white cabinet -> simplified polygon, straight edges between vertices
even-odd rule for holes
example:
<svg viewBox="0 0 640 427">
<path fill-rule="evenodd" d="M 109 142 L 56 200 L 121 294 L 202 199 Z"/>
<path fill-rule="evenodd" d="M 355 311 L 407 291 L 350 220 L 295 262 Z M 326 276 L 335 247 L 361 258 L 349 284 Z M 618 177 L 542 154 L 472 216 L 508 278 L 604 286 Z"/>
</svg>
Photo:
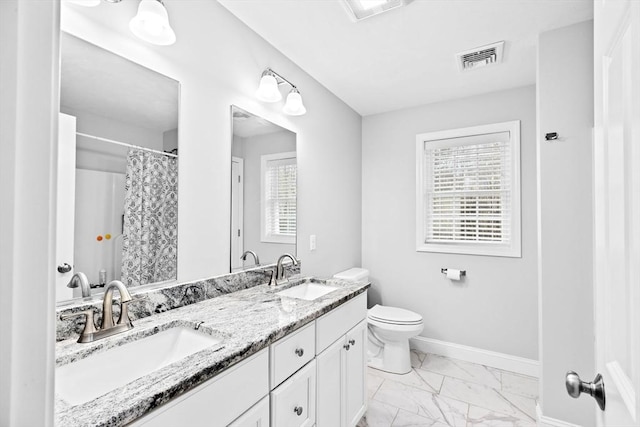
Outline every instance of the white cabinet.
<svg viewBox="0 0 640 427">
<path fill-rule="evenodd" d="M 253 405 L 269 393 L 269 380 L 268 350 L 264 349 L 241 363 L 228 369 L 212 379 L 140 418 L 130 425 L 136 426 L 155 427 L 173 427 L 182 425 L 193 427 L 219 427 L 226 426 Z"/>
<path fill-rule="evenodd" d="M 315 357 L 315 323 L 313 322 L 287 336 L 279 340 L 270 346 L 270 382 L 272 390 L 299 369 Z"/>
<path fill-rule="evenodd" d="M 271 427 L 311 427 L 315 424 L 316 416 L 316 361 L 313 360 L 283 383 L 271 392 Z"/>
<path fill-rule="evenodd" d="M 346 426 L 355 426 L 366 411 L 366 359 L 367 327 L 366 320 L 364 320 L 346 334 L 346 345 L 343 358 L 344 366 L 345 384 L 343 405 L 345 406 L 345 414 Z"/>
<path fill-rule="evenodd" d="M 317 427 L 337 427 L 355 426 L 366 411 L 366 388 L 365 384 L 366 354 L 366 320 L 363 320 L 317 356 Z"/>
<path fill-rule="evenodd" d="M 266 396 L 232 423 L 228 427 L 269 427 L 270 419 L 270 415 L 269 396 Z"/>
<path fill-rule="evenodd" d="M 342 404 L 342 398 L 343 382 L 345 378 L 342 360 L 345 342 L 344 339 L 339 339 L 316 357 L 317 369 L 317 426 L 336 427 L 343 425 Z"/>
<path fill-rule="evenodd" d="M 366 356 L 366 291 L 287 336 L 194 389 L 165 404 L 135 421 L 130 425 L 150 427 L 200 426 L 215 427 L 334 427 L 355 426 L 366 410 L 365 364 Z"/>
</svg>

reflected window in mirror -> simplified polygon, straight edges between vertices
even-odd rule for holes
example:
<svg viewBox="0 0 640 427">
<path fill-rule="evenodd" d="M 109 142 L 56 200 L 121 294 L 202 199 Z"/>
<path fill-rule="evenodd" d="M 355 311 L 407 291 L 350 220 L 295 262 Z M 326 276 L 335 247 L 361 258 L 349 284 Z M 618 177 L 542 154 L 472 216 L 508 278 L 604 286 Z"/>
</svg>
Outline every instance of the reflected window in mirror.
<svg viewBox="0 0 640 427">
<path fill-rule="evenodd" d="M 296 254 L 297 218 L 297 187 L 296 134 L 293 132 L 237 107 L 231 108 L 233 129 L 231 169 L 231 256 L 230 261 L 231 271 L 255 266 L 253 257 L 241 257 L 245 251 L 252 251 L 257 254 L 262 264 L 274 264 L 282 253 Z"/>
<path fill-rule="evenodd" d="M 73 265 L 73 270 L 65 274 L 58 273 L 56 291 L 58 301 L 81 296 L 79 289 L 69 289 L 66 285 L 75 272 L 85 273 L 95 294 L 101 293 L 104 285 L 113 280 L 121 280 L 129 287 L 177 280 L 178 154 L 178 116 L 179 82 L 66 33 L 61 33 L 60 135 L 58 236 L 63 236 L 57 251 L 58 261 Z M 63 199 L 62 193 L 70 193 L 74 196 Z"/>
<path fill-rule="evenodd" d="M 296 224 L 297 216 L 296 203 L 297 175 L 296 152 L 285 152 L 261 156 L 261 194 L 262 198 L 261 209 L 261 228 L 262 242 L 273 243 L 283 243 L 294 244 L 296 237 Z"/>
</svg>

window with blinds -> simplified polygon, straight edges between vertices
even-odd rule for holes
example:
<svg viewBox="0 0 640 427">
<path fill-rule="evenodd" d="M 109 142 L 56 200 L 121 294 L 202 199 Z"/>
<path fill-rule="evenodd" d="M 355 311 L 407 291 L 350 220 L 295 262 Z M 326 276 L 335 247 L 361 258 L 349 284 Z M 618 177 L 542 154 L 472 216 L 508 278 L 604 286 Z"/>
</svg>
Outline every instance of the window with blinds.
<svg viewBox="0 0 640 427">
<path fill-rule="evenodd" d="M 263 242 L 295 244 L 296 238 L 297 199 L 296 194 L 297 170 L 295 152 L 289 152 L 262 156 L 262 213 L 261 218 L 262 238 Z"/>
<path fill-rule="evenodd" d="M 417 141 L 418 153 L 418 230 L 417 251 L 427 251 L 520 257 L 519 122 L 512 122 L 418 135 Z"/>
</svg>

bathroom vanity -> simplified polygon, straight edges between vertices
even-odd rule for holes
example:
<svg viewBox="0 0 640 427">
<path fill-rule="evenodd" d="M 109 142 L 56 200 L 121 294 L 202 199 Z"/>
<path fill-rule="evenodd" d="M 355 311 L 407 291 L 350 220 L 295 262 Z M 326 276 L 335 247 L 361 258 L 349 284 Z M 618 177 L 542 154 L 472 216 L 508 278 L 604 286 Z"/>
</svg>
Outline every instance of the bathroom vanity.
<svg viewBox="0 0 640 427">
<path fill-rule="evenodd" d="M 56 349 L 56 371 L 80 369 L 82 364 L 107 352 L 118 351 L 163 336 L 178 336 L 170 347 L 177 351 L 192 345 L 193 352 L 174 360 L 168 353 L 170 363 L 132 380 L 125 380 L 97 397 L 69 398 L 62 386 L 56 386 L 56 424 L 62 426 L 96 425 L 173 426 L 178 425 L 205 426 L 354 426 L 366 410 L 365 366 L 366 362 L 366 291 L 368 283 L 337 280 L 297 279 L 276 288 L 260 285 L 133 321 L 134 329 L 117 336 L 87 344 L 78 344 L 71 338 L 58 342 Z M 99 375 L 116 375 L 116 368 L 105 367 L 93 377 L 100 383 Z M 155 354 L 162 353 L 161 345 L 149 344 Z M 209 339 L 204 348 L 198 347 L 201 335 Z M 122 370 L 127 370 L 128 360 L 119 360 Z M 89 390 L 94 378 L 84 377 Z M 180 327 L 182 332 L 174 333 Z"/>
</svg>

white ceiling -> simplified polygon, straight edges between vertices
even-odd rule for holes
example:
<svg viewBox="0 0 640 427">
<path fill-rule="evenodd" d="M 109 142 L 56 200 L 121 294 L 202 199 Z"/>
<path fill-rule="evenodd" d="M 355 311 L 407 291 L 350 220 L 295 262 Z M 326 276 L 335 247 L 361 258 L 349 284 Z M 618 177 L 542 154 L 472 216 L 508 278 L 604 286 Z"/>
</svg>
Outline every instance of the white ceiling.
<svg viewBox="0 0 640 427">
<path fill-rule="evenodd" d="M 178 104 L 179 84 L 174 80 L 66 33 L 61 34 L 61 106 L 63 110 L 84 111 L 114 120 L 161 132 L 178 128 Z"/>
<path fill-rule="evenodd" d="M 542 32 L 590 19 L 593 15 L 593 0 L 415 0 L 405 7 L 355 23 L 350 20 L 340 0 L 218 0 L 222 5 L 332 92 L 363 116 L 441 101 L 486 93 L 535 83 L 537 35 Z M 504 63 L 462 73 L 458 71 L 454 54 L 501 40 L 505 41 Z M 304 97 L 304 86 L 300 90 Z"/>
</svg>

